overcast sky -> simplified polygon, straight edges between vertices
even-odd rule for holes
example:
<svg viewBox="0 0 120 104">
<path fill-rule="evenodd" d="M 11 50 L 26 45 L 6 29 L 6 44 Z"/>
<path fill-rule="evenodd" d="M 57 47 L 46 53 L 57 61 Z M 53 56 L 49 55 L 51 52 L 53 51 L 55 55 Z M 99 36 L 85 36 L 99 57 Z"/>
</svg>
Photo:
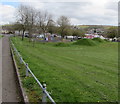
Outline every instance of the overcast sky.
<svg viewBox="0 0 120 104">
<path fill-rule="evenodd" d="M 16 11 L 18 6 L 22 3 L 28 5 L 30 5 L 36 8 L 36 9 L 45 10 L 46 10 L 53 15 L 53 16 L 56 20 L 59 16 L 64 15 L 70 18 L 71 20 L 71 24 L 78 25 L 78 24 L 83 25 L 118 25 L 118 4 L 119 0 L 1 0 L 0 7 L 0 24 L 7 24 L 11 23 L 15 21 Z"/>
</svg>

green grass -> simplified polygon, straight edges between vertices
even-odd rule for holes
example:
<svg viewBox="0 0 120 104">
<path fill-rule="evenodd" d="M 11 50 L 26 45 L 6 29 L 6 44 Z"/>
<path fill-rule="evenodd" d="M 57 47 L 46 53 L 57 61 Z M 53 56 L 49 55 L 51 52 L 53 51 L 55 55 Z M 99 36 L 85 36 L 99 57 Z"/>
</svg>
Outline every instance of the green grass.
<svg viewBox="0 0 120 104">
<path fill-rule="evenodd" d="M 60 47 L 67 47 L 71 45 L 70 43 L 58 42 L 60 43 L 56 43 L 55 46 Z"/>
<path fill-rule="evenodd" d="M 0 35 L 0 38 L 4 37 L 2 36 L 4 35 Z"/>
<path fill-rule="evenodd" d="M 99 43 L 105 42 L 105 40 L 98 38 L 95 38 L 91 39 L 97 42 L 101 42 Z"/>
<path fill-rule="evenodd" d="M 91 39 L 81 39 L 77 41 L 72 44 L 79 45 L 92 46 L 98 45 L 97 44 L 97 42 Z"/>
<path fill-rule="evenodd" d="M 56 102 L 110 102 L 117 101 L 118 99 L 118 76 L 117 78 L 118 70 L 118 48 L 117 50 L 118 44 L 116 43 L 108 42 L 104 42 L 100 44 L 95 46 L 77 45 L 72 45 L 63 47 L 57 47 L 55 44 L 57 43 L 36 43 L 34 47 L 33 46 L 31 42 L 30 44 L 26 38 L 23 42 L 20 38 L 14 37 L 12 39 L 16 47 L 19 51 L 23 57 L 24 59 L 29 65 L 31 69 L 36 76 L 40 81 L 41 82 L 45 81 L 47 84 L 47 90 L 52 93 L 51 94 L 51 95 Z M 30 80 L 24 80 L 24 86 L 32 89 L 31 91 L 33 92 L 33 88 L 38 90 L 39 89 L 35 87 L 31 88 L 31 87 L 35 85 L 28 83 L 32 83 L 32 79 L 28 79 Z M 39 96 L 37 92 L 33 94 Z M 38 97 L 34 97 L 35 100 Z"/>
</svg>

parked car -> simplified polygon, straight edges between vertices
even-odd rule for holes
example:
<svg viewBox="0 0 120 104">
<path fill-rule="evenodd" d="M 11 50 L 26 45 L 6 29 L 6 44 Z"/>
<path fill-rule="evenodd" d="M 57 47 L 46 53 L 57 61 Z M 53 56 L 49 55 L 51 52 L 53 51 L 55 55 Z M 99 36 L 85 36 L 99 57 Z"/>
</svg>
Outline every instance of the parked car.
<svg viewBox="0 0 120 104">
<path fill-rule="evenodd" d="M 80 39 L 82 39 L 82 37 L 78 37 L 78 41 Z"/>
<path fill-rule="evenodd" d="M 27 33 L 24 34 L 25 37 L 29 37 L 29 34 Z"/>
<path fill-rule="evenodd" d="M 45 35 L 41 34 L 36 37 L 38 38 L 44 38 L 44 36 Z"/>
<path fill-rule="evenodd" d="M 73 39 L 75 37 L 71 36 L 65 36 L 66 39 Z"/>
</svg>

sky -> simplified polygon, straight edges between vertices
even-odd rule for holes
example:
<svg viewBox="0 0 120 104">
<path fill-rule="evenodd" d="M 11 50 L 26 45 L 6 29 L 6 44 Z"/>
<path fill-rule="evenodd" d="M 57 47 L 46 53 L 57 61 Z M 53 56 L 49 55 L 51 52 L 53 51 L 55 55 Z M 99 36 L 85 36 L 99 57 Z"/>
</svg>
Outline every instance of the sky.
<svg viewBox="0 0 120 104">
<path fill-rule="evenodd" d="M 113 25 L 117 26 L 118 24 L 118 4 L 119 0 L 1 0 L 0 5 L 0 25 L 13 23 L 16 19 L 16 12 L 19 5 L 22 4 L 33 6 L 35 8 L 39 10 L 45 10 L 52 14 L 55 20 L 61 16 L 63 15 L 69 17 L 72 25 Z"/>
</svg>

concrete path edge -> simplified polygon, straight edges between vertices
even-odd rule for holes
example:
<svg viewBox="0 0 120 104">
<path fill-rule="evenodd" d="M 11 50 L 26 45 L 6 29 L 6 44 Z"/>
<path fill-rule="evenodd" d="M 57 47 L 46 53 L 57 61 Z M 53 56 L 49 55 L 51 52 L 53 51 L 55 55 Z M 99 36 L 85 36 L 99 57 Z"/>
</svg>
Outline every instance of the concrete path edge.
<svg viewBox="0 0 120 104">
<path fill-rule="evenodd" d="M 29 103 L 29 100 L 24 88 L 23 87 L 22 82 L 20 78 L 20 75 L 18 69 L 19 71 L 15 58 L 15 56 L 14 56 L 12 48 L 10 47 L 11 54 L 14 65 L 16 72 L 16 74 L 18 82 L 20 89 L 20 90 L 22 97 L 24 103 L 27 104 Z"/>
</svg>

